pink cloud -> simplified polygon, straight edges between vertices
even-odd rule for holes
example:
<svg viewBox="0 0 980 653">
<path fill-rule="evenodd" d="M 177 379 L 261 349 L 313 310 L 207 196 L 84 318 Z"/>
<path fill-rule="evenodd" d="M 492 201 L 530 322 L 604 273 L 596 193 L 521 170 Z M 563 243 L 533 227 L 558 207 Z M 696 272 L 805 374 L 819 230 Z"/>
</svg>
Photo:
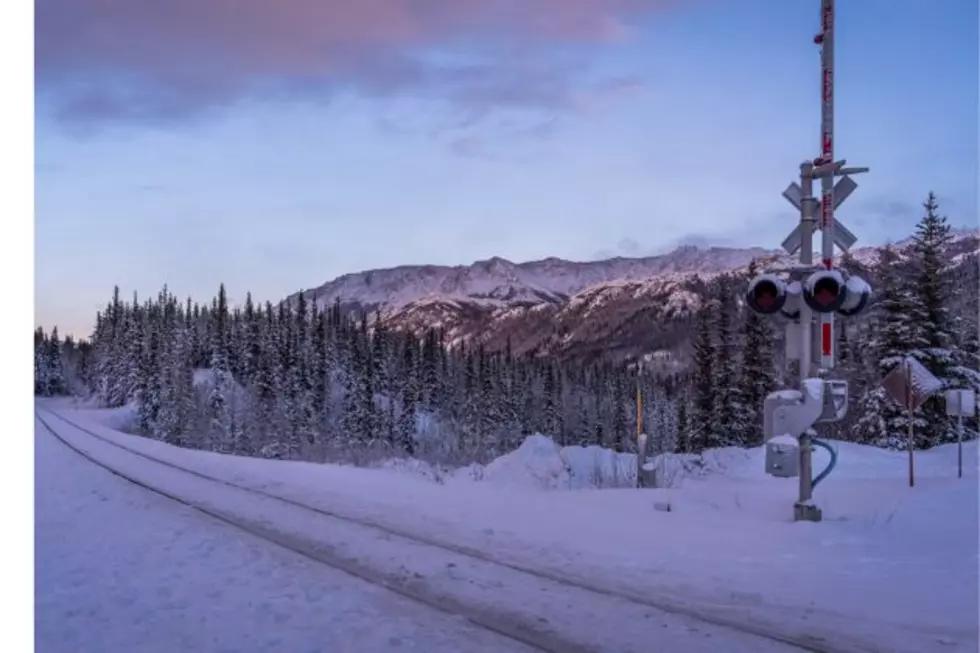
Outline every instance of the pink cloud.
<svg viewBox="0 0 980 653">
<path fill-rule="evenodd" d="M 673 5 L 673 0 L 38 0 L 36 4 L 36 77 L 39 93 L 51 96 L 61 113 L 76 118 L 177 118 L 255 95 L 284 94 L 328 95 L 341 88 L 379 97 L 412 91 L 474 108 L 509 107 L 555 110 L 573 108 L 583 95 L 602 91 L 608 80 L 587 79 L 581 59 L 569 57 L 567 46 L 604 45 L 624 37 L 629 20 Z"/>
</svg>

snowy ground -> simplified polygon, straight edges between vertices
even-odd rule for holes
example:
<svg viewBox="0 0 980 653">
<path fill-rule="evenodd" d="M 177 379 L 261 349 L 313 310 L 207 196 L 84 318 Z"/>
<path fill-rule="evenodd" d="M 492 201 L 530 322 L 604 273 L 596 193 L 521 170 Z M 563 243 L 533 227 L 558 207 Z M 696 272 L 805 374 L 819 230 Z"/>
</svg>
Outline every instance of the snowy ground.
<svg viewBox="0 0 980 653">
<path fill-rule="evenodd" d="M 789 520 L 797 482 L 764 477 L 761 451 L 712 451 L 701 461 L 685 460 L 686 475 L 674 490 L 541 490 L 583 486 L 602 469 L 620 476 L 628 467 L 619 456 L 580 449 L 560 450 L 542 438 L 533 440 L 521 451 L 484 468 L 453 473 L 404 473 L 410 466 L 380 470 L 244 459 L 175 449 L 157 442 L 115 433 L 105 426 L 107 412 L 61 409 L 61 414 L 127 447 L 185 467 L 378 524 L 394 531 L 480 552 L 495 560 L 641 600 L 650 605 L 698 613 L 716 621 L 744 623 L 749 628 L 817 642 L 816 650 L 857 651 L 976 651 L 978 594 L 977 449 L 974 442 L 966 446 L 967 478 L 955 477 L 955 446 L 917 454 L 917 487 L 907 488 L 904 455 L 840 443 L 840 466 L 815 492 L 826 518 L 821 524 L 794 524 Z M 665 650 L 766 650 L 764 641 L 705 626 L 693 638 L 686 625 L 649 609 L 642 615 L 628 602 L 615 608 L 587 604 L 596 598 L 583 592 L 576 605 L 570 597 L 563 613 L 523 586 L 527 578 L 507 578 L 462 558 L 454 569 L 474 587 L 484 582 L 480 595 L 468 598 L 486 607 L 505 596 L 525 597 L 524 613 L 551 611 L 552 629 L 588 639 L 588 631 L 599 634 L 593 650 L 631 651 L 638 638 L 651 637 L 650 618 L 659 623 L 655 631 Z M 413 555 L 404 542 L 384 552 L 376 541 L 361 556 L 376 568 L 393 555 L 408 570 L 422 569 L 429 585 L 445 595 L 457 591 L 451 574 L 438 575 L 431 559 Z M 155 483 L 172 483 L 129 456 L 52 418 L 52 425 L 116 464 L 156 475 Z M 336 542 L 337 525 L 315 535 Z M 654 503 L 670 502 L 670 513 L 654 510 Z"/>
<path fill-rule="evenodd" d="M 35 606 L 36 650 L 46 653 L 199 652 L 203 653 L 408 651 L 460 653 L 460 642 L 466 642 L 466 650 L 524 652 L 533 650 L 308 560 L 243 533 L 188 508 L 133 485 L 85 461 L 38 427 L 35 440 L 36 472 L 36 590 Z"/>
</svg>

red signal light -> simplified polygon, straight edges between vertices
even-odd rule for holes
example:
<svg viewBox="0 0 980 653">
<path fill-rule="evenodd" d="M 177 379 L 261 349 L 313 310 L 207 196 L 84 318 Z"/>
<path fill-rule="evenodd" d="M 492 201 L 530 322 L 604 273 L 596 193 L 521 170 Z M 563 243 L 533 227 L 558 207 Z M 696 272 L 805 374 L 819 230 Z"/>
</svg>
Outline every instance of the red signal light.
<svg viewBox="0 0 980 653">
<path fill-rule="evenodd" d="M 785 290 L 781 280 L 769 274 L 763 274 L 751 281 L 746 297 L 747 305 L 755 312 L 764 315 L 774 315 L 781 310 L 786 300 Z"/>
<path fill-rule="evenodd" d="M 837 283 L 829 279 L 823 280 L 815 285 L 813 296 L 818 303 L 824 306 L 830 306 L 836 302 L 839 294 L 839 288 Z"/>
<path fill-rule="evenodd" d="M 804 286 L 804 301 L 814 310 L 821 313 L 830 313 L 839 309 L 842 303 L 846 298 L 846 290 L 841 275 L 834 271 L 822 271 L 813 274 Z"/>
<path fill-rule="evenodd" d="M 756 302 L 762 309 L 771 309 L 775 304 L 776 299 L 774 293 L 765 291 L 758 291 L 756 294 Z"/>
</svg>

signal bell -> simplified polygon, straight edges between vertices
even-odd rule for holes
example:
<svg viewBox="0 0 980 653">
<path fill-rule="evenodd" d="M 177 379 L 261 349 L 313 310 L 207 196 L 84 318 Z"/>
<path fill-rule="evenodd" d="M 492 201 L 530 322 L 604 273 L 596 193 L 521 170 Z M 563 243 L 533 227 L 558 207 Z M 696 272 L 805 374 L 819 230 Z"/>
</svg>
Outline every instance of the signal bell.
<svg viewBox="0 0 980 653">
<path fill-rule="evenodd" d="M 836 270 L 822 270 L 812 274 L 803 285 L 803 299 L 810 308 L 816 312 L 824 314 L 838 311 L 844 306 L 848 296 L 848 289 L 840 272 Z"/>
</svg>

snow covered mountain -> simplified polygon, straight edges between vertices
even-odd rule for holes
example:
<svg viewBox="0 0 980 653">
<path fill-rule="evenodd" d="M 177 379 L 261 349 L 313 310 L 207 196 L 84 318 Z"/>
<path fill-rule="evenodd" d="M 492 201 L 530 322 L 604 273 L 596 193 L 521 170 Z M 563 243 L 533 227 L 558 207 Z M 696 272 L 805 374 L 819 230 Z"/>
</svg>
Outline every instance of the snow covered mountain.
<svg viewBox="0 0 980 653">
<path fill-rule="evenodd" d="M 738 249 L 713 247 L 706 249 L 686 245 L 666 255 L 641 258 L 617 258 L 588 262 L 575 262 L 554 258 L 517 264 L 498 257 L 464 266 L 416 265 L 346 274 L 305 293 L 308 298 L 315 298 L 320 305 L 330 305 L 338 300 L 344 305 L 355 304 L 363 308 L 379 308 L 387 312 L 398 310 L 417 302 L 449 300 L 487 307 L 525 306 L 546 303 L 562 304 L 572 295 L 595 285 L 609 282 L 642 280 L 673 274 L 715 274 L 745 265 L 753 258 L 773 258 L 778 252 L 756 248 Z"/>
<path fill-rule="evenodd" d="M 618 258 L 588 262 L 575 262 L 554 258 L 517 264 L 498 257 L 464 266 L 417 265 L 347 274 L 303 294 L 323 307 L 339 302 L 344 309 L 376 311 L 387 326 L 419 333 L 429 328 L 445 328 L 448 343 L 479 342 L 493 350 L 510 344 L 515 352 L 547 352 L 565 355 L 634 355 L 675 347 L 686 339 L 690 312 L 699 306 L 709 281 L 718 274 L 743 272 L 754 258 L 761 267 L 790 265 L 796 260 L 779 250 L 685 246 L 665 255 L 640 258 Z M 954 263 L 975 266 L 980 237 L 978 230 L 955 231 L 951 253 Z M 876 246 L 852 249 L 851 266 L 862 272 L 878 257 Z M 910 238 L 895 244 L 901 256 L 910 245 Z"/>
</svg>

